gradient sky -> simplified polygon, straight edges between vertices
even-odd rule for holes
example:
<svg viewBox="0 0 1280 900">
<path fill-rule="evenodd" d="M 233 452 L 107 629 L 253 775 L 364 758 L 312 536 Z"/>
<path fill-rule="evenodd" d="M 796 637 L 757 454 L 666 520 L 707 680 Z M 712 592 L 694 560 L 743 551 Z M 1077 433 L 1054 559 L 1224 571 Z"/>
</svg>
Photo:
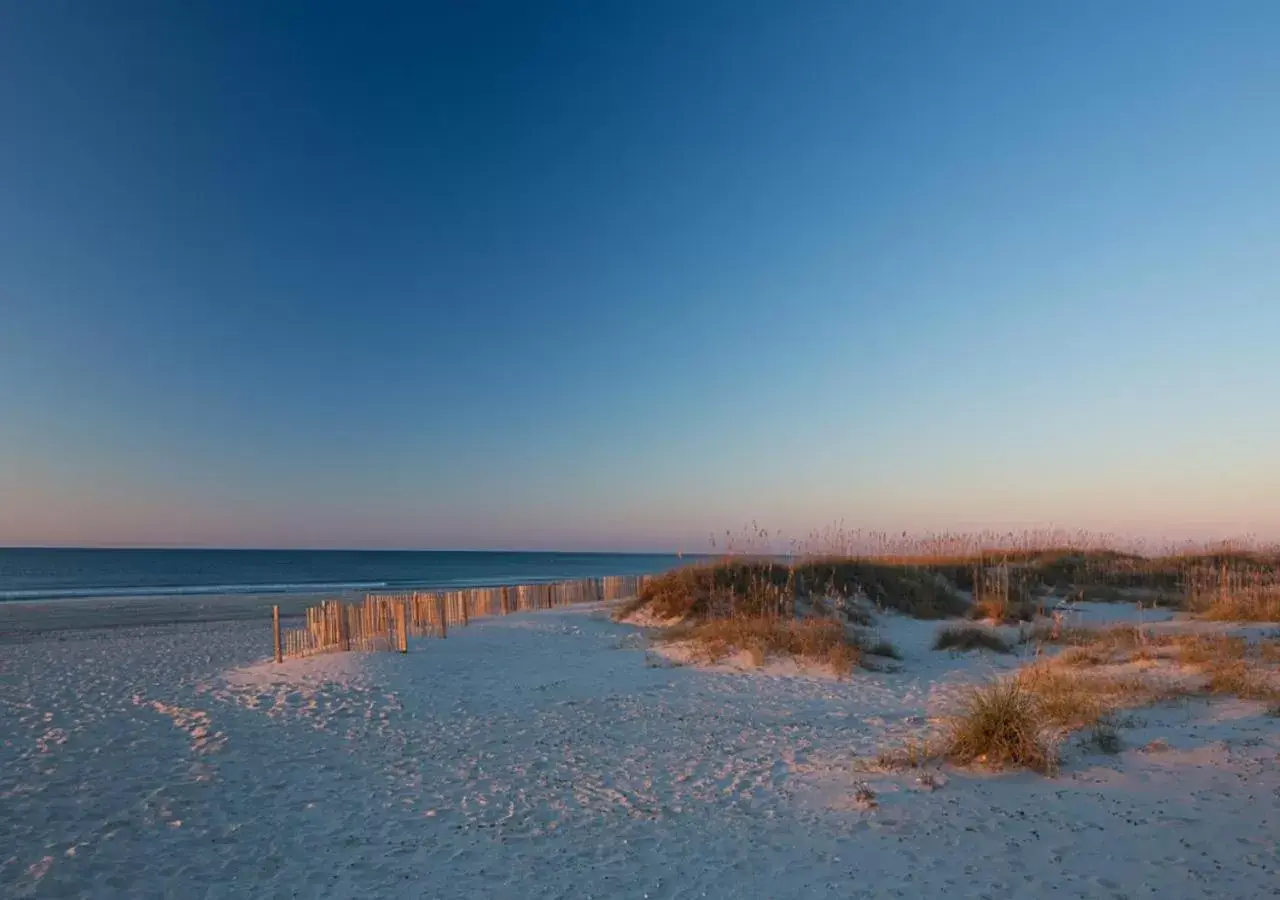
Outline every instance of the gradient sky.
<svg viewBox="0 0 1280 900">
<path fill-rule="evenodd" d="M 0 2 L 0 544 L 185 544 L 227 546 L 705 548 L 707 535 L 751 521 L 798 535 L 834 521 L 885 529 L 975 528 L 1047 523 L 1169 536 L 1280 530 L 1280 2 L 708 2 L 424 3 Z"/>
</svg>

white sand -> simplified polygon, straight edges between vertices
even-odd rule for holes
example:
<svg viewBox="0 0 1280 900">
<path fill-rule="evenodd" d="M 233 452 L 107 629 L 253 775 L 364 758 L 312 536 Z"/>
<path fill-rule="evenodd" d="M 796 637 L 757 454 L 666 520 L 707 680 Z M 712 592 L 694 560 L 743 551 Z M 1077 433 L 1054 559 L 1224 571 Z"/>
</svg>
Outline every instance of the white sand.
<svg viewBox="0 0 1280 900">
<path fill-rule="evenodd" d="M 357 601 L 363 598 L 364 591 L 325 591 L 320 592 L 201 595 L 180 595 L 8 601 L 0 602 L 0 641 L 53 631 L 204 622 L 227 622 L 270 618 L 272 605 L 280 605 L 282 618 L 303 617 L 307 608 L 327 599 Z"/>
<path fill-rule="evenodd" d="M 416 642 L 410 654 L 338 655 L 274 666 L 252 664 L 265 650 L 267 623 L 220 623 L 30 635 L 0 647 L 0 897 L 239 897 L 732 898 L 893 897 L 1261 897 L 1280 889 L 1276 834 L 1280 819 L 1280 727 L 1255 704 L 1226 701 L 1140 711 L 1122 733 L 1128 750 L 1108 758 L 1072 748 L 1060 778 L 944 772 L 931 790 L 911 776 L 870 774 L 858 763 L 892 740 L 924 734 L 961 685 L 1019 660 L 992 656 L 957 657 L 927 649 L 936 625 L 890 618 L 884 630 L 907 654 L 898 673 L 857 673 L 848 681 L 657 665 L 630 628 L 583 611 L 553 611 L 480 621 L 442 641 Z M 873 805 L 854 796 L 864 781 L 876 795 Z"/>
</svg>

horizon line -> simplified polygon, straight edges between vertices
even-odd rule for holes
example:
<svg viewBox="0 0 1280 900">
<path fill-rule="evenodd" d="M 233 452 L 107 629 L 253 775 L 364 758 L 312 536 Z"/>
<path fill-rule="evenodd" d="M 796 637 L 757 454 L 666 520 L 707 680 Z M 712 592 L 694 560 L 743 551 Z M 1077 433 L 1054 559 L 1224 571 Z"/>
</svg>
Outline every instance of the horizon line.
<svg viewBox="0 0 1280 900">
<path fill-rule="evenodd" d="M 421 547 L 263 546 L 258 547 L 187 544 L 99 544 L 44 543 L 40 544 L 0 544 L 0 551 L 13 550 L 104 550 L 127 551 L 198 551 L 221 552 L 339 552 L 362 553 L 533 553 L 575 555 L 699 556 L 716 554 L 702 551 L 662 550 L 597 550 L 505 548 L 425 548 Z"/>
</svg>

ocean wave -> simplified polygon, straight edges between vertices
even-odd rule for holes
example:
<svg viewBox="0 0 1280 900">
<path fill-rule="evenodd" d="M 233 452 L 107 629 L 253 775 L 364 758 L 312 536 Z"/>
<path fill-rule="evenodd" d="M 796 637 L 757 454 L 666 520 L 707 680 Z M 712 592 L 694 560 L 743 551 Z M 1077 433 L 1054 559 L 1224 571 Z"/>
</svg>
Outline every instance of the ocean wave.
<svg viewBox="0 0 1280 900">
<path fill-rule="evenodd" d="M 0 591 L 0 601 L 29 600 L 81 599 L 108 597 L 195 596 L 204 595 L 274 593 L 292 593 L 333 590 L 364 590 L 385 589 L 389 585 L 384 581 L 372 582 L 282 583 L 274 584 L 246 584 L 162 586 L 106 587 L 32 589 Z"/>
</svg>

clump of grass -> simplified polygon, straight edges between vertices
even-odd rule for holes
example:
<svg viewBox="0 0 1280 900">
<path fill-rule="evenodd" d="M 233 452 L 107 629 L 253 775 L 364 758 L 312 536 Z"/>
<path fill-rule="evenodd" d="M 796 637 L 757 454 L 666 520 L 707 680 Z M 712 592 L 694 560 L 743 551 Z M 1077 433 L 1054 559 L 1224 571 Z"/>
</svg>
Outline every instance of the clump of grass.
<svg viewBox="0 0 1280 900">
<path fill-rule="evenodd" d="M 1008 653 L 1012 651 L 1012 645 L 998 633 L 988 628 L 965 624 L 945 626 L 937 632 L 933 646 L 935 650 L 952 650 L 958 652 L 964 652 L 972 650 L 988 650 L 1000 653 Z"/>
<path fill-rule="evenodd" d="M 1180 635 L 1171 639 L 1171 644 L 1178 650 L 1180 659 L 1189 664 L 1204 664 L 1227 661 L 1243 660 L 1249 649 L 1248 641 L 1242 637 L 1219 635 Z"/>
<path fill-rule="evenodd" d="M 705 605 L 711 593 L 712 578 L 709 566 L 693 566 L 671 570 L 651 580 L 635 598 L 619 606 L 613 616 L 619 620 L 627 618 L 643 608 L 659 619 L 683 619 L 695 614 L 701 606 Z"/>
<path fill-rule="evenodd" d="M 1089 731 L 1084 742 L 1086 746 L 1108 755 L 1114 755 L 1120 753 L 1123 748 L 1123 743 L 1117 730 L 1112 722 L 1105 717 L 1097 720 Z"/>
<path fill-rule="evenodd" d="M 879 768 L 889 771 L 908 769 L 918 769 L 940 757 L 939 747 L 926 741 L 912 739 L 900 747 L 882 749 L 877 755 L 876 764 Z"/>
<path fill-rule="evenodd" d="M 1112 648 L 1102 644 L 1070 646 L 1056 657 L 1056 662 L 1060 665 L 1072 667 L 1085 667 L 1100 666 L 1111 662 L 1113 654 Z"/>
<path fill-rule="evenodd" d="M 1060 665 L 1081 668 L 1099 666 L 1128 661 L 1155 660 L 1168 654 L 1167 648 L 1172 641 L 1169 636 L 1153 634 L 1135 626 L 1122 625 L 1103 628 L 1086 628 L 1066 629 L 1060 634 L 1047 636 L 1044 642 L 1064 644 L 1067 648 L 1055 660 Z"/>
<path fill-rule="evenodd" d="M 689 641 L 709 662 L 719 661 L 739 651 L 748 653 L 754 664 L 761 665 L 771 657 L 794 657 L 810 663 L 829 666 L 837 675 L 846 676 L 862 661 L 862 649 L 847 633 L 839 622 L 828 619 L 791 620 L 758 618 L 739 618 L 735 619 L 716 619 L 669 629 L 659 637 L 665 641 Z"/>
<path fill-rule="evenodd" d="M 932 773 L 924 773 L 917 779 L 917 783 L 922 788 L 929 791 L 934 791 L 941 787 L 941 783 L 937 776 Z"/>
<path fill-rule="evenodd" d="M 1112 716 L 1113 711 L 1152 702 L 1159 694 L 1136 677 L 1116 676 L 1088 676 L 1042 662 L 1023 669 L 1014 677 L 997 680 L 973 690 L 960 714 L 953 719 L 945 738 L 943 756 L 960 764 L 978 762 L 997 768 L 1020 767 L 1047 774 L 1057 771 L 1057 742 L 1069 732 L 1086 730 L 1085 743 L 1104 752 L 1118 752 L 1121 743 Z"/>
<path fill-rule="evenodd" d="M 1117 653 L 1130 653 L 1142 649 L 1162 646 L 1169 642 L 1169 638 L 1153 634 L 1135 625 L 1118 625 L 1106 627 L 1055 627 L 1043 625 L 1034 629 L 1028 640 L 1060 645 L 1089 651 L 1076 653 L 1064 652 L 1063 658 L 1076 660 L 1082 664 L 1098 664 L 1109 659 Z"/>
<path fill-rule="evenodd" d="M 1274 702 L 1280 702 L 1280 692 L 1265 674 L 1241 659 L 1215 661 L 1208 666 L 1206 689 L 1208 693 L 1234 696 L 1241 699 Z"/>
<path fill-rule="evenodd" d="M 1258 644 L 1258 652 L 1260 657 L 1264 662 L 1274 664 L 1280 664 L 1280 640 L 1273 638 L 1261 640 Z"/>
<path fill-rule="evenodd" d="M 1065 732 L 1092 726 L 1108 711 L 1110 705 L 1105 698 L 1106 694 L 1114 692 L 1114 686 L 1108 684 L 1102 679 L 1085 677 L 1049 664 L 1041 663 L 1021 669 L 1015 679 L 1024 691 L 1034 697 L 1044 725 Z"/>
<path fill-rule="evenodd" d="M 1004 679 L 972 690 L 964 702 L 962 709 L 951 721 L 945 736 L 942 751 L 945 758 L 961 766 L 978 763 L 994 768 L 1019 767 L 1046 774 L 1055 773 L 1058 763 L 1056 749 L 1046 736 L 1044 716 L 1036 697 L 1015 679 Z"/>
<path fill-rule="evenodd" d="M 874 809 L 878 806 L 877 795 L 867 784 L 859 784 L 853 795 L 854 802 L 860 808 L 866 810 Z"/>
<path fill-rule="evenodd" d="M 880 638 L 873 638 L 862 643 L 863 652 L 869 655 L 882 657 L 900 661 L 903 658 L 901 653 L 896 646 L 886 639 Z"/>
<path fill-rule="evenodd" d="M 1025 563 L 1012 564 L 1007 561 L 995 566 L 976 566 L 972 575 L 974 603 L 970 613 L 971 618 L 992 620 L 1002 624 L 1014 624 L 1035 619 L 1041 605 L 1035 598 L 1036 593 L 1043 590 L 1043 586 L 1037 586 L 1034 569 Z"/>
<path fill-rule="evenodd" d="M 1035 619 L 1039 611 L 1039 604 L 1030 599 L 1013 600 L 985 597 L 976 601 L 969 611 L 970 618 L 981 620 L 990 620 L 1000 624 L 1017 624 L 1021 622 L 1029 622 Z"/>
<path fill-rule="evenodd" d="M 1082 744 L 1110 754 L 1122 749 L 1114 712 L 1162 700 L 1168 694 L 1144 682 L 1140 675 L 1081 672 L 1048 660 L 1023 668 L 1014 675 L 973 688 L 938 739 L 899 750 L 882 752 L 879 759 L 882 768 L 918 767 L 938 758 L 962 765 L 981 764 L 993 768 L 1023 768 L 1049 775 L 1056 773 L 1059 762 L 1057 748 L 1068 733 L 1084 731 Z"/>
<path fill-rule="evenodd" d="M 1058 625 L 1047 623 L 1038 623 L 1028 633 L 1027 640 L 1032 641 L 1057 644 L 1068 646 L 1081 646 L 1095 644 L 1100 629 L 1093 628 Z"/>
<path fill-rule="evenodd" d="M 635 599 L 619 607 L 614 614 L 616 619 L 624 619 L 643 609 L 658 619 L 702 620 L 716 618 L 793 616 L 797 591 L 794 573 L 789 567 L 770 560 L 743 560 L 727 560 L 712 564 L 687 566 L 668 571 L 652 579 Z"/>
<path fill-rule="evenodd" d="M 852 604 L 844 604 L 839 610 L 839 614 L 843 616 L 845 620 L 853 624 L 864 627 L 868 627 L 874 625 L 874 619 L 870 612 L 862 608 Z"/>
<path fill-rule="evenodd" d="M 1071 645 L 1047 665 L 1032 666 L 1019 675 L 1050 704 L 1056 704 L 1064 710 L 1057 716 L 1064 724 L 1079 728 L 1097 716 L 1087 710 L 1087 702 L 1096 701 L 1099 710 L 1105 711 L 1141 705 L 1160 699 L 1203 692 L 1211 695 L 1232 696 L 1252 700 L 1280 699 L 1280 690 L 1257 664 L 1280 655 L 1280 648 L 1264 642 L 1252 646 L 1245 637 L 1215 634 L 1151 634 L 1127 625 L 1101 629 L 1081 629 L 1065 637 Z M 1201 684 L 1194 681 L 1171 682 L 1161 687 L 1145 681 L 1141 675 L 1088 675 L 1074 670 L 1158 659 L 1172 660 L 1201 670 L 1206 678 Z"/>
<path fill-rule="evenodd" d="M 1206 618 L 1225 621 L 1247 621 L 1270 622 L 1280 621 L 1280 573 L 1275 559 L 1219 558 L 1191 566 L 1186 575 L 1188 605 L 1193 610 Z"/>
</svg>

